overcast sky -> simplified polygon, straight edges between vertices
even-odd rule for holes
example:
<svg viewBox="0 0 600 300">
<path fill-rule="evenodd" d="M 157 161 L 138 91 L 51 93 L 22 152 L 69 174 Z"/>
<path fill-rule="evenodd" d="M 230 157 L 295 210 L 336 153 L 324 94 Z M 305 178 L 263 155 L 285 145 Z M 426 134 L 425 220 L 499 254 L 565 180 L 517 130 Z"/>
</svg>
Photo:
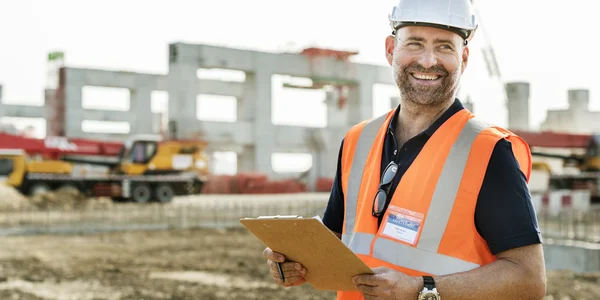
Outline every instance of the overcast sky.
<svg viewBox="0 0 600 300">
<path fill-rule="evenodd" d="M 387 15 L 396 1 L 388 0 L 369 1 L 315 0 L 291 1 L 259 0 L 249 1 L 221 0 L 217 1 L 199 0 L 142 1 L 134 0 L 71 1 L 63 0 L 0 0 L 0 33 L 3 43 L 0 49 L 0 83 L 4 86 L 3 101 L 40 103 L 45 79 L 46 53 L 53 50 L 63 50 L 66 54 L 66 61 L 69 66 L 162 73 L 167 73 L 167 46 L 169 42 L 206 43 L 268 51 L 279 51 L 291 43 L 298 49 L 307 46 L 316 46 L 356 50 L 360 51 L 357 61 L 386 65 L 383 54 L 384 38 L 389 32 Z M 596 37 L 589 33 L 599 25 L 591 23 L 597 18 L 598 0 L 573 0 L 568 7 L 565 1 L 521 0 L 503 0 L 499 1 L 477 1 L 484 23 L 495 49 L 504 81 L 524 80 L 532 83 L 531 119 L 534 126 L 544 119 L 546 109 L 566 107 L 568 88 L 587 88 L 591 90 L 591 109 L 600 110 L 600 80 L 595 71 L 600 69 L 599 48 L 591 46 Z M 501 112 L 502 106 L 498 82 L 488 79 L 478 51 L 472 51 L 473 63 L 467 71 L 464 85 L 473 95 L 477 114 L 505 126 L 505 117 Z M 279 118 L 298 115 L 297 111 L 286 115 L 284 110 L 278 109 Z"/>
</svg>

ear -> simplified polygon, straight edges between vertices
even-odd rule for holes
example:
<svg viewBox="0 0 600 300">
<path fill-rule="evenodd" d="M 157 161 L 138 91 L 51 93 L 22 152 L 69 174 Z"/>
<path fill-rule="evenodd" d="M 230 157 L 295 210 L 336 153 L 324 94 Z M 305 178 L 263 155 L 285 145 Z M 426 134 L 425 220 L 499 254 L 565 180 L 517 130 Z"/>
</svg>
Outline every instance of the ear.
<svg viewBox="0 0 600 300">
<path fill-rule="evenodd" d="M 395 41 L 396 37 L 392 35 L 388 35 L 385 41 L 385 55 L 388 62 L 390 66 L 392 66 L 393 56 L 395 48 Z"/>
<path fill-rule="evenodd" d="M 460 72 L 464 72 L 467 66 L 469 58 L 469 47 L 468 45 L 464 47 L 462 54 L 462 71 Z"/>
</svg>

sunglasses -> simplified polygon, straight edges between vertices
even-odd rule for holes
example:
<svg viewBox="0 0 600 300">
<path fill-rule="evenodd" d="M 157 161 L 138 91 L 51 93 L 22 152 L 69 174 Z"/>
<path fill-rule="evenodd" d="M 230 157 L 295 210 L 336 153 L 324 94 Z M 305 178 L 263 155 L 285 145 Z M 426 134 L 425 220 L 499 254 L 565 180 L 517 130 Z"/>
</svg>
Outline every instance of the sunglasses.
<svg viewBox="0 0 600 300">
<path fill-rule="evenodd" d="M 376 195 L 373 201 L 372 212 L 373 217 L 379 217 L 382 213 L 386 204 L 388 196 L 391 186 L 391 184 L 396 175 L 398 170 L 398 166 L 395 162 L 391 161 L 385 169 L 381 178 L 379 187 Z"/>
</svg>

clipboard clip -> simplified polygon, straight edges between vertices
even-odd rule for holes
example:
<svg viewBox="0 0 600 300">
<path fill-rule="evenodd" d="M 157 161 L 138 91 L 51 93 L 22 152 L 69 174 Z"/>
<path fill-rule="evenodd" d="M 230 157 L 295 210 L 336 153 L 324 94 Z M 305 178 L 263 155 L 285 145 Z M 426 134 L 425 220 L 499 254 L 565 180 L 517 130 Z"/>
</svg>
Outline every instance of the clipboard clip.
<svg viewBox="0 0 600 300">
<path fill-rule="evenodd" d="M 302 216 L 296 215 L 277 215 L 273 216 L 260 216 L 255 219 L 296 219 L 303 218 Z"/>
</svg>

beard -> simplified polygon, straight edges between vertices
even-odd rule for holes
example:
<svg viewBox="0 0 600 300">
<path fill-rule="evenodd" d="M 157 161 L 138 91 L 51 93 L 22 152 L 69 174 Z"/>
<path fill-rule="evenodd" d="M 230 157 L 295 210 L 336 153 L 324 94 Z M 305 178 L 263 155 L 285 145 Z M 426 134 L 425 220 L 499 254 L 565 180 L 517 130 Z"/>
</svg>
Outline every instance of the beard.
<svg viewBox="0 0 600 300">
<path fill-rule="evenodd" d="M 450 72 L 441 65 L 436 65 L 427 69 L 415 62 L 406 66 L 400 65 L 396 65 L 394 69 L 394 78 L 400 90 L 402 99 L 416 104 L 428 106 L 436 106 L 453 99 L 457 89 L 459 81 L 459 75 L 458 71 Z M 433 73 L 441 75 L 440 79 L 436 79 L 441 82 L 436 85 L 420 85 L 412 81 L 414 78 L 410 73 Z"/>
</svg>

